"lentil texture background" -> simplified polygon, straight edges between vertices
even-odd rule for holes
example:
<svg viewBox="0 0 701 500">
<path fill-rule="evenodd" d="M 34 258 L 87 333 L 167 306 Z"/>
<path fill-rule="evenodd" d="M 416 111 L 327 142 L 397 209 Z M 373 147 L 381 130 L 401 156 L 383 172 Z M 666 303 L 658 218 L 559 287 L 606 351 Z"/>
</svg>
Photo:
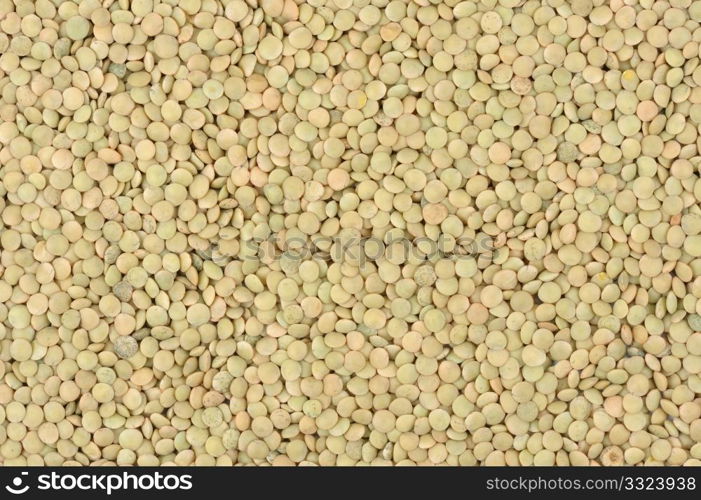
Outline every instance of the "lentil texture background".
<svg viewBox="0 0 701 500">
<path fill-rule="evenodd" d="M 685 0 L 0 0 L 0 462 L 4 465 L 302 465 L 405 464 L 498 465 L 701 465 L 701 181 L 699 177 L 701 108 L 701 1 Z"/>
</svg>

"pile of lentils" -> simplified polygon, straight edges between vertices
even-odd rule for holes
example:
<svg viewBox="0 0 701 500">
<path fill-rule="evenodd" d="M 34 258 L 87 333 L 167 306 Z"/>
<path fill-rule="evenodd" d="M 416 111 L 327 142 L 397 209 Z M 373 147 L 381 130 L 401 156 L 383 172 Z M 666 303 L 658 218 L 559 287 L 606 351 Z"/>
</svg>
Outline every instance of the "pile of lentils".
<svg viewBox="0 0 701 500">
<path fill-rule="evenodd" d="M 701 465 L 701 138 L 701 0 L 0 0 L 0 464 L 5 465 L 639 465 Z"/>
</svg>

